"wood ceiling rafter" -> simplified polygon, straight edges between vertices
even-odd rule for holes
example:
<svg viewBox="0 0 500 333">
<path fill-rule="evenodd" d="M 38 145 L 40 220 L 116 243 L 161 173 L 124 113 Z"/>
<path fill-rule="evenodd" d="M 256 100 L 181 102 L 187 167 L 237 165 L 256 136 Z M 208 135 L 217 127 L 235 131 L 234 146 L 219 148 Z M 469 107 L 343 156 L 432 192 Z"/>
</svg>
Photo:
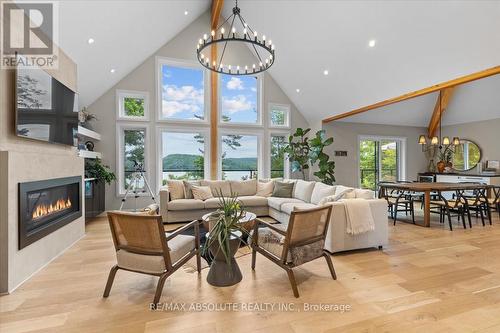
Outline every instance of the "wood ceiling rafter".
<svg viewBox="0 0 500 333">
<path fill-rule="evenodd" d="M 484 70 L 460 77 L 444 82 L 402 95 L 357 109 L 323 119 L 321 123 L 325 124 L 337 120 L 345 118 L 369 111 L 370 110 L 393 104 L 399 102 L 424 95 L 438 91 L 458 86 L 459 85 L 495 75 L 500 74 L 500 65 L 495 67 L 489 68 Z"/>
<path fill-rule="evenodd" d="M 446 111 L 449 104 L 451 100 L 455 87 L 450 87 L 441 90 L 441 98 L 438 96 L 433 112 L 428 128 L 428 137 L 431 138 L 435 135 L 436 131 L 440 125 L 443 113 Z M 441 100 L 441 106 L 439 105 Z"/>
<path fill-rule="evenodd" d="M 211 71 L 210 74 L 210 178 L 216 180 L 218 175 L 218 108 L 218 73 Z M 219 20 L 223 6 L 225 0 L 212 0 L 210 27 L 211 30 L 216 30 L 219 23 Z M 216 43 L 211 46 L 211 59 L 217 59 L 217 45 Z"/>
</svg>

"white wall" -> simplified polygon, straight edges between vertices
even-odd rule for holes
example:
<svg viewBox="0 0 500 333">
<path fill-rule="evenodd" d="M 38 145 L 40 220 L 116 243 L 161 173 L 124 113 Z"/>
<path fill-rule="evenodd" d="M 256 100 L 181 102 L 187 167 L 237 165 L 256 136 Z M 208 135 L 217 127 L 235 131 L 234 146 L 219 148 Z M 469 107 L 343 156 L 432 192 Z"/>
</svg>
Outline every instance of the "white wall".
<svg viewBox="0 0 500 333">
<path fill-rule="evenodd" d="M 335 175 L 337 184 L 354 187 L 358 187 L 359 183 L 358 178 L 358 137 L 361 135 L 366 135 L 396 137 L 401 137 L 406 138 L 406 180 L 416 180 L 418 172 L 426 172 L 428 162 L 421 150 L 421 146 L 417 144 L 419 135 L 426 132 L 426 128 L 416 127 L 366 124 L 342 122 L 333 122 L 323 125 L 328 137 L 332 136 L 335 142 L 324 151 L 329 154 L 335 161 Z M 348 157 L 334 157 L 335 150 L 347 151 Z"/>
<path fill-rule="evenodd" d="M 156 73 L 155 60 L 156 56 L 185 60 L 196 61 L 195 47 L 197 39 L 209 30 L 209 14 L 207 11 L 173 39 L 162 47 L 113 87 L 105 93 L 89 107 L 90 112 L 95 113 L 99 120 L 95 124 L 95 129 L 102 134 L 102 140 L 96 144 L 96 150 L 102 152 L 104 163 L 110 166 L 112 170 L 116 171 L 116 139 L 116 89 L 147 91 L 150 97 L 150 112 L 152 119 L 149 123 L 151 134 L 151 146 L 152 158 L 148 159 L 151 167 L 149 181 L 155 188 L 157 183 L 156 156 L 156 136 L 155 121 L 157 112 Z M 307 127 L 308 123 L 289 99 L 267 72 L 263 77 L 263 111 L 267 111 L 267 106 L 271 102 L 291 105 L 292 132 L 295 127 Z M 106 186 L 106 209 L 115 209 L 119 207 L 121 199 L 116 196 L 116 185 Z M 255 61 L 247 49 L 242 49 L 238 52 L 238 58 L 249 63 Z M 136 206 L 140 207 L 150 203 L 147 198 L 139 198 Z M 264 170 L 270 167 L 266 157 L 264 161 Z M 263 147 L 264 156 L 266 156 L 267 147 Z M 268 136 L 268 130 L 264 129 L 264 135 Z M 239 128 L 234 128 L 236 134 Z"/>
</svg>

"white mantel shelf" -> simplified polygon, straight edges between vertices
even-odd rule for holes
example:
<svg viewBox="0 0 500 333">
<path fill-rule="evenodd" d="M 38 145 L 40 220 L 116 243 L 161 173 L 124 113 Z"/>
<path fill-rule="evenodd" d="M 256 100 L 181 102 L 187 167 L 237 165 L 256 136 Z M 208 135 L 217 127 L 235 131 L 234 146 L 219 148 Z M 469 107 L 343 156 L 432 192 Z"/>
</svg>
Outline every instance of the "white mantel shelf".
<svg viewBox="0 0 500 333">
<path fill-rule="evenodd" d="M 85 158 L 94 159 L 98 158 L 100 159 L 102 158 L 102 154 L 98 152 L 89 151 L 85 150 L 81 150 L 79 151 L 78 152 L 78 156 L 81 157 Z"/>
<path fill-rule="evenodd" d="M 86 128 L 82 126 L 78 126 L 78 135 L 93 139 L 99 141 L 101 140 L 101 136 L 100 134 L 96 132 Z"/>
</svg>

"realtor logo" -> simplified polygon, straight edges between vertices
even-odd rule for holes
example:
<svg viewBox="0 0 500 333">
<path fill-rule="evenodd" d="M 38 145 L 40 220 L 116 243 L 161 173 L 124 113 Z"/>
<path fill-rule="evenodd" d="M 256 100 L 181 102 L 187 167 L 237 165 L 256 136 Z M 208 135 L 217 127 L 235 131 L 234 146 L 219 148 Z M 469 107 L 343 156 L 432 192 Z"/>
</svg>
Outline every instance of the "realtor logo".
<svg viewBox="0 0 500 333">
<path fill-rule="evenodd" d="M 54 52 L 58 50 L 54 45 L 57 36 L 55 8 L 58 3 L 50 2 L 2 2 L 1 11 L 2 26 L 1 63 L 1 68 L 14 68 L 19 65 L 26 67 L 30 67 L 34 66 L 53 69 L 57 67 L 57 56 Z"/>
</svg>

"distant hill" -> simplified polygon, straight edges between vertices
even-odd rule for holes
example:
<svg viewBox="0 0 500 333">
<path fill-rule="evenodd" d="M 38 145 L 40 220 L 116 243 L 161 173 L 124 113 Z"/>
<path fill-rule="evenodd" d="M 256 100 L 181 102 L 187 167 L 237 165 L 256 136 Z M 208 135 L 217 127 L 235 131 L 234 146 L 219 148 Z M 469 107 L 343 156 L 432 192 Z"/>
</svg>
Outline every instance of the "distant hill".
<svg viewBox="0 0 500 333">
<path fill-rule="evenodd" d="M 167 170 L 171 171 L 176 170 L 188 170 L 192 168 L 194 163 L 200 156 L 189 154 L 170 154 L 163 158 L 162 164 L 163 166 L 163 170 Z M 227 158 L 223 160 L 223 165 L 224 169 L 241 170 L 257 170 L 257 158 Z"/>
</svg>

